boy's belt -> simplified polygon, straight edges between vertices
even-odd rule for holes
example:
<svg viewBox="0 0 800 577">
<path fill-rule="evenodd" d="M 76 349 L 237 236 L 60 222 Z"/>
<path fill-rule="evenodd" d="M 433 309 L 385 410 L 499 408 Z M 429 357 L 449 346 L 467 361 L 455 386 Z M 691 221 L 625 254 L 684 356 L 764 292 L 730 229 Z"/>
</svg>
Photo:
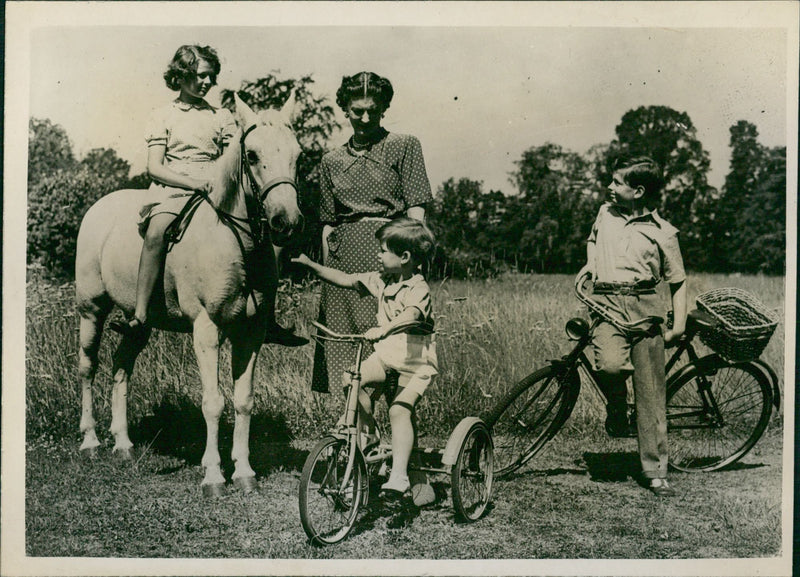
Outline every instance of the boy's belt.
<svg viewBox="0 0 800 577">
<path fill-rule="evenodd" d="M 641 281 L 633 283 L 598 282 L 594 284 L 593 291 L 594 294 L 606 294 L 629 295 L 652 294 L 656 292 L 657 281 L 653 280 Z"/>
</svg>

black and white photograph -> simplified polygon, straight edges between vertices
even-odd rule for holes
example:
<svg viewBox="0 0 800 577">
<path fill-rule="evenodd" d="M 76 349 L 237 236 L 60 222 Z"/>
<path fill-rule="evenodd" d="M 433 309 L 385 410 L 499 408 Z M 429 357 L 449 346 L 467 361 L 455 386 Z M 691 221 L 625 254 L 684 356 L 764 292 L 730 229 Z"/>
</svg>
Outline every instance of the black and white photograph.
<svg viewBox="0 0 800 577">
<path fill-rule="evenodd" d="M 794 515 L 798 55 L 800 5 L 793 2 L 11 2 L 5 4 L 0 575 L 450 575 L 779 576 L 792 574 Z"/>
</svg>

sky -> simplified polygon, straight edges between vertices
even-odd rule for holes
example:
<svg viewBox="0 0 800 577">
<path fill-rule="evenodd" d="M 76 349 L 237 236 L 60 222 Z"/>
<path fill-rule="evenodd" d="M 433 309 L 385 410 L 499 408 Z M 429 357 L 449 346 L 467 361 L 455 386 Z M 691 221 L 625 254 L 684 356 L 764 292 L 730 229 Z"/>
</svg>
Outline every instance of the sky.
<svg viewBox="0 0 800 577">
<path fill-rule="evenodd" d="M 392 80 L 396 95 L 383 123 L 388 130 L 416 135 L 421 141 L 431 183 L 435 190 L 445 179 L 466 177 L 484 182 L 484 189 L 515 193 L 509 177 L 524 150 L 550 142 L 583 155 L 592 145 L 610 142 L 624 112 L 641 106 L 664 105 L 688 114 L 711 161 L 710 184 L 721 187 L 730 162 L 729 127 L 741 119 L 757 125 L 762 145 L 785 147 L 787 118 L 787 39 L 785 30 L 770 28 L 681 28 L 625 26 L 539 26 L 534 19 L 514 26 L 442 26 L 330 25 L 174 26 L 181 19 L 173 19 L 168 26 L 62 25 L 35 27 L 30 36 L 30 116 L 49 119 L 65 128 L 79 156 L 96 147 L 111 147 L 132 164 L 132 174 L 144 171 L 146 156 L 143 128 L 153 109 L 175 97 L 164 85 L 162 75 L 177 46 L 190 42 L 214 46 L 223 60 L 217 87 L 207 98 L 216 104 L 221 88 L 233 89 L 272 72 L 281 78 L 314 77 L 313 93 L 327 96 L 332 105 L 342 76 L 369 69 Z M 336 134 L 330 144 L 340 144 L 349 134 Z M 338 122 L 347 122 L 336 106 Z"/>
</svg>

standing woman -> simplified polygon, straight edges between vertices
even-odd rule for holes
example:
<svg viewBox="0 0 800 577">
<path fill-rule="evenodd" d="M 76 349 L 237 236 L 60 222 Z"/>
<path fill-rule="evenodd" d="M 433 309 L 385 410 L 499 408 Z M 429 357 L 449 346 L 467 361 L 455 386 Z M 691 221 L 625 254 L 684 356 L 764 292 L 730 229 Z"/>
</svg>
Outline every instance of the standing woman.
<svg viewBox="0 0 800 577">
<path fill-rule="evenodd" d="M 392 100 L 394 90 L 389 80 L 371 72 L 361 72 L 353 76 L 344 77 L 336 95 L 337 102 L 352 126 L 353 133 L 346 144 L 329 152 L 322 158 L 320 216 L 323 225 L 322 238 L 323 261 L 325 265 L 349 273 L 377 271 L 380 246 L 374 234 L 384 223 L 403 215 L 422 221 L 425 216 L 425 207 L 433 198 L 424 163 L 420 142 L 417 137 L 389 132 L 381 126 L 381 121 Z M 377 304 L 374 298 L 326 284 L 322 288 L 319 319 L 334 331 L 345 333 L 361 333 L 376 325 Z M 311 390 L 328 393 L 330 383 L 340 383 L 342 374 L 353 362 L 352 344 L 329 342 L 323 347 L 317 344 Z"/>
<path fill-rule="evenodd" d="M 141 209 L 139 227 L 144 240 L 139 263 L 134 316 L 127 322 L 112 321 L 109 326 L 115 331 L 137 337 L 143 335 L 147 328 L 148 308 L 166 257 L 165 231 L 171 225 L 194 192 L 209 194 L 212 188 L 210 169 L 213 161 L 220 157 L 237 129 L 233 116 L 227 109 L 214 107 L 204 99 L 210 89 L 214 86 L 221 67 L 219 58 L 215 50 L 209 46 L 185 45 L 178 49 L 163 76 L 168 88 L 179 93 L 176 99 L 155 111 L 147 127 L 146 140 L 148 149 L 147 171 L 153 182 L 148 191 L 148 203 Z M 267 341 L 290 345 L 303 344 L 307 341 L 278 326 L 272 316 L 267 331 Z"/>
</svg>

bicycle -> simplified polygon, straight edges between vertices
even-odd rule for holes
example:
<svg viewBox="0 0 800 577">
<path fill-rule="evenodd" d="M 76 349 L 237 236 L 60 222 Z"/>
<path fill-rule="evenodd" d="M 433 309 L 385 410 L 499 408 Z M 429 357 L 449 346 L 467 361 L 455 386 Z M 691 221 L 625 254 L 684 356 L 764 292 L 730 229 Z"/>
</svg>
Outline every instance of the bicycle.
<svg viewBox="0 0 800 577">
<path fill-rule="evenodd" d="M 357 416 L 358 399 L 361 388 L 361 368 L 363 348 L 366 341 L 363 335 L 337 333 L 312 320 L 317 330 L 314 338 L 320 341 L 350 342 L 356 344 L 354 368 L 349 371 L 345 409 L 341 423 L 317 442 L 305 461 L 300 481 L 299 504 L 301 523 L 311 542 L 320 545 L 334 544 L 342 540 L 348 535 L 355 524 L 361 509 L 368 504 L 370 476 L 378 474 L 382 466 L 388 466 L 392 454 L 390 445 L 380 444 L 365 452 Z M 493 444 L 490 430 L 479 417 L 464 417 L 452 432 L 444 450 L 415 447 L 408 470 L 436 474 L 450 474 L 452 502 L 457 517 L 468 522 L 476 521 L 484 515 L 490 500 L 493 478 Z M 390 334 L 407 330 L 421 325 L 416 322 L 399 325 Z M 422 454 L 429 465 L 423 466 Z"/>
<path fill-rule="evenodd" d="M 686 330 L 666 362 L 667 423 L 670 446 L 670 467 L 685 472 L 712 471 L 729 467 L 749 452 L 765 431 L 770 420 L 772 407 L 780 409 L 780 391 L 775 370 L 758 358 L 778 321 L 771 318 L 756 331 L 757 335 L 734 351 L 722 345 L 723 351 L 700 356 L 693 342 L 696 336 L 715 347 L 726 324 L 710 306 L 706 311 L 695 309 L 688 314 Z M 606 403 L 607 398 L 598 384 L 593 364 L 586 354 L 594 329 L 601 320 L 607 320 L 634 338 L 651 334 L 664 322 L 661 317 L 649 317 L 633 323 L 627 323 L 616 317 L 586 293 L 586 275 L 576 279 L 575 293 L 593 314 L 591 323 L 582 318 L 572 318 L 566 324 L 566 334 L 575 344 L 571 351 L 517 382 L 485 418 L 492 431 L 495 448 L 495 474 L 497 478 L 506 477 L 526 464 L 555 436 L 568 419 L 577 401 L 581 388 L 581 374 Z M 621 436 L 636 437 L 635 407 L 628 403 L 628 430 Z M 689 362 L 677 365 L 685 353 Z M 736 346 L 736 334 L 728 342 Z M 769 317 L 762 311 L 758 311 L 759 317 Z M 734 291 L 739 289 L 716 289 Z"/>
</svg>

